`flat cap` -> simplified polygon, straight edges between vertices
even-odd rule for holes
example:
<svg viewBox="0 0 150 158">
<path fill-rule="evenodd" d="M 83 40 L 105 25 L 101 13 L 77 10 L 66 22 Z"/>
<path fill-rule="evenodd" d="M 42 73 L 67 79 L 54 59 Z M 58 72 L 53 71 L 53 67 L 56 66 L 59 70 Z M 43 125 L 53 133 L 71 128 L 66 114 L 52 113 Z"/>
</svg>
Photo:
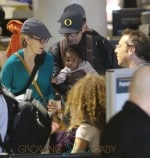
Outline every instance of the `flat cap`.
<svg viewBox="0 0 150 158">
<path fill-rule="evenodd" d="M 23 24 L 21 29 L 21 33 L 29 34 L 30 35 L 34 35 L 40 38 L 48 38 L 52 37 L 52 36 L 47 27 L 39 20 L 34 18 L 29 18 L 31 19 L 27 19 Z"/>
</svg>

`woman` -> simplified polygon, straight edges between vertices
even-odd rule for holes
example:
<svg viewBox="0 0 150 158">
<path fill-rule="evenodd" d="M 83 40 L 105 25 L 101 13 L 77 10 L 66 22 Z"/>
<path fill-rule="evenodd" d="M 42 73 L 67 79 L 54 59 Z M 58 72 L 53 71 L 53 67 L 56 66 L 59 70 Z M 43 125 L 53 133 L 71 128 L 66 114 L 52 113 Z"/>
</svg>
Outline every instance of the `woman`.
<svg viewBox="0 0 150 158">
<path fill-rule="evenodd" d="M 89 151 L 95 153 L 99 153 L 100 151 L 100 135 L 105 125 L 105 84 L 104 79 L 102 76 L 93 74 L 87 74 L 86 76 L 76 82 L 71 89 L 68 94 L 67 99 L 65 106 L 65 113 L 70 115 L 70 122 L 68 130 L 66 133 L 57 133 L 57 132 L 51 136 L 51 141 L 50 146 L 51 148 L 54 146 L 58 148 L 56 149 L 62 152 L 68 152 L 69 149 L 72 153 L 76 153 Z"/>
<path fill-rule="evenodd" d="M 1 72 L 1 81 L 4 86 L 9 89 L 12 93 L 16 95 L 24 93 L 27 89 L 33 90 L 32 91 L 32 98 L 34 98 L 38 100 L 42 103 L 47 104 L 53 99 L 54 95 L 53 89 L 50 80 L 52 76 L 53 66 L 53 59 L 50 53 L 45 52 L 44 49 L 51 35 L 49 31 L 43 23 L 39 20 L 34 18 L 30 18 L 24 22 L 21 28 L 21 42 L 23 49 L 18 50 L 17 55 L 16 53 L 10 56 L 7 60 Z M 34 77 L 33 75 L 34 81 L 38 84 L 34 85 L 32 81 L 29 82 L 31 72 L 35 71 L 35 65 L 39 66 L 36 73 Z M 23 63 L 20 58 L 20 56 L 23 60 Z M 36 90 L 39 89 L 41 90 Z"/>
</svg>

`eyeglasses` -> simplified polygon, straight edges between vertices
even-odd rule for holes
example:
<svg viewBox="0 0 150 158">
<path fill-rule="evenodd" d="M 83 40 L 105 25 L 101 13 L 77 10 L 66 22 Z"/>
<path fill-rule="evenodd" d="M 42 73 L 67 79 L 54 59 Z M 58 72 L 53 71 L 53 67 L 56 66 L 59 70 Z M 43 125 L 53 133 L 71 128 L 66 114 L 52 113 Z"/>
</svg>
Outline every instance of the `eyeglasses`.
<svg viewBox="0 0 150 158">
<path fill-rule="evenodd" d="M 47 38 L 40 38 L 42 39 L 32 36 L 29 37 L 33 39 L 34 39 L 40 42 L 40 44 L 44 44 L 48 43 L 49 39 Z"/>
<path fill-rule="evenodd" d="M 61 34 L 62 36 L 67 37 L 72 36 L 70 37 L 75 37 L 80 33 L 78 32 L 74 33 L 67 33 Z"/>
<path fill-rule="evenodd" d="M 130 45 L 126 43 L 127 44 L 122 45 L 124 44 L 118 44 L 114 47 L 117 48 L 126 47 L 130 47 L 134 45 Z"/>
</svg>

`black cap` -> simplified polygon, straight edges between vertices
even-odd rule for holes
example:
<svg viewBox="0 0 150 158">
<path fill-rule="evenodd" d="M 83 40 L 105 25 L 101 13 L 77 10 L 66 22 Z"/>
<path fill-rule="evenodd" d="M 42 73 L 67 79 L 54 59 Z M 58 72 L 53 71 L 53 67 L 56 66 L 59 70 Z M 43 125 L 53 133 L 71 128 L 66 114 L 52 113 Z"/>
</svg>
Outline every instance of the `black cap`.
<svg viewBox="0 0 150 158">
<path fill-rule="evenodd" d="M 65 7 L 64 12 L 64 13 L 67 12 L 72 12 L 81 14 L 83 17 L 84 19 L 86 16 L 86 14 L 84 9 L 81 5 L 74 3 L 72 4 L 71 4 Z"/>
<path fill-rule="evenodd" d="M 40 38 L 48 38 L 52 37 L 52 36 L 46 26 L 39 20 L 34 18 L 29 18 L 31 19 L 27 19 L 23 24 L 21 29 L 21 33 L 29 34 L 30 35 L 34 35 Z"/>
<path fill-rule="evenodd" d="M 84 19 L 81 14 L 76 14 L 67 12 L 63 14 L 62 15 L 60 21 L 61 22 L 61 26 L 59 30 L 59 33 L 63 34 L 64 33 L 73 33 L 78 32 L 82 30 L 82 27 L 84 23 Z"/>
<path fill-rule="evenodd" d="M 64 12 L 63 10 L 63 14 L 69 12 L 75 14 L 81 14 L 83 18 L 86 18 L 86 14 L 84 8 L 80 5 L 76 3 L 72 3 L 74 4 L 71 4 L 65 7 Z M 61 19 L 61 16 L 58 21 L 59 23 Z"/>
</svg>

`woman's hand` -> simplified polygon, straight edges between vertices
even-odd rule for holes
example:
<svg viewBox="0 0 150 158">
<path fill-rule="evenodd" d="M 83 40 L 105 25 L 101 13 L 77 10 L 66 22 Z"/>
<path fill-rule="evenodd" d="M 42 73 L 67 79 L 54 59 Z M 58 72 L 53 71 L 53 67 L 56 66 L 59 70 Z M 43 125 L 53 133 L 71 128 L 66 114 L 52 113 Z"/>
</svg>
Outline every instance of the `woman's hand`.
<svg viewBox="0 0 150 158">
<path fill-rule="evenodd" d="M 51 99 L 50 101 L 49 99 L 48 106 L 48 111 L 54 113 L 58 110 L 57 105 L 57 101 Z"/>
</svg>

